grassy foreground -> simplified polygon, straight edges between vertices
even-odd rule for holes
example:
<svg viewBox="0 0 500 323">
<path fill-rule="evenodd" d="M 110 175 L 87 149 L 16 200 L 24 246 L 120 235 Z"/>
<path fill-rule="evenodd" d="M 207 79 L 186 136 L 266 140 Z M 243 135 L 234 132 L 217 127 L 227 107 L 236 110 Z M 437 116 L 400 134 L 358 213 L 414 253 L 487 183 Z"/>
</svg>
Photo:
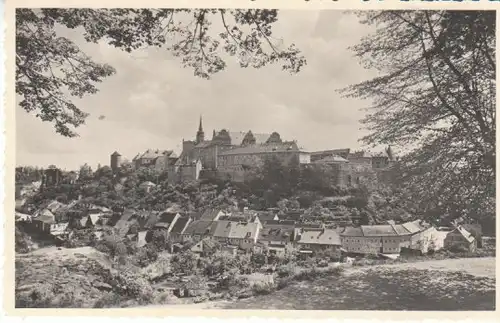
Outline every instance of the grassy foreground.
<svg viewBox="0 0 500 323">
<path fill-rule="evenodd" d="M 232 309 L 264 309 L 295 310 L 414 310 L 418 311 L 447 310 L 495 310 L 495 278 L 490 275 L 473 275 L 463 271 L 451 271 L 449 267 L 444 270 L 416 269 L 396 266 L 379 266 L 360 270 L 348 270 L 339 278 L 324 277 L 313 281 L 301 282 L 293 284 L 272 294 L 238 301 L 231 303 L 221 304 L 221 308 Z M 475 262 L 479 266 L 495 267 L 495 258 L 485 258 Z M 461 262 L 467 263 L 467 259 L 460 259 Z M 450 265 L 457 265 L 456 261 Z"/>
</svg>

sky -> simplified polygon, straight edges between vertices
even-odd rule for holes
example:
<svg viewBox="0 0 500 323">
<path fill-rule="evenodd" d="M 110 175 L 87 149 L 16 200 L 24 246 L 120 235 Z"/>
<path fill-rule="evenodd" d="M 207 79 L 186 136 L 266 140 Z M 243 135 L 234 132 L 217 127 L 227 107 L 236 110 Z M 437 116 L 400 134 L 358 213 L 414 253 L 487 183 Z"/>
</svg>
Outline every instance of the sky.
<svg viewBox="0 0 500 323">
<path fill-rule="evenodd" d="M 40 120 L 18 107 L 16 111 L 16 164 L 46 167 L 53 164 L 64 169 L 77 169 L 85 163 L 92 166 L 109 164 L 110 154 L 117 151 L 130 160 L 138 153 L 150 149 L 172 149 L 180 153 L 183 139 L 194 140 L 201 114 L 205 136 L 211 138 L 213 130 L 246 131 L 251 130 L 255 133 L 267 133 L 278 132 L 284 140 L 297 140 L 299 146 L 308 151 L 342 148 L 361 149 L 358 139 L 366 133 L 359 122 L 366 112 L 360 110 L 369 104 L 365 101 L 342 98 L 335 90 L 373 77 L 373 72 L 363 69 L 348 47 L 355 44 L 371 30 L 360 24 L 354 15 L 332 10 L 280 11 L 278 22 L 273 25 L 273 37 L 282 38 L 286 44 L 294 42 L 308 60 L 300 73 L 293 75 L 281 70 L 279 64 L 257 69 L 243 69 L 230 60 L 226 69 L 207 80 L 194 76 L 192 69 L 183 67 L 179 58 L 175 58 L 163 49 L 148 49 L 130 54 L 105 44 L 88 44 L 78 31 L 63 31 L 64 35 L 73 41 L 96 62 L 111 64 L 117 73 L 99 84 L 99 93 L 74 101 L 82 110 L 91 114 L 85 124 L 76 129 L 80 137 L 66 138 L 56 133 L 52 124 Z"/>
</svg>

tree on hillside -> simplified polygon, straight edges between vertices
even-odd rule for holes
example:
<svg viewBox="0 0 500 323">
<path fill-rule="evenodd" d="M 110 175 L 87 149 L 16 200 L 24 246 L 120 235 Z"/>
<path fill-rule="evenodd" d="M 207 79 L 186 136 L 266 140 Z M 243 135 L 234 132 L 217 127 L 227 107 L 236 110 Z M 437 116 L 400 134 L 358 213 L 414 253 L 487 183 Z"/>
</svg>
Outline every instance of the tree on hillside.
<svg viewBox="0 0 500 323">
<path fill-rule="evenodd" d="M 495 30 L 495 11 L 384 11 L 359 13 L 363 23 L 372 26 L 374 32 L 353 48 L 356 55 L 365 66 L 379 72 L 380 76 L 349 87 L 342 92 L 347 96 L 371 100 L 367 116 L 363 121 L 371 133 L 362 139 L 365 143 L 374 145 L 387 144 L 399 147 L 403 154 L 396 179 L 406 192 L 402 197 L 430 216 L 470 216 L 495 213 L 495 93 L 496 89 Z"/>
<path fill-rule="evenodd" d="M 82 51 L 70 39 L 57 36 L 58 27 L 79 28 L 88 42 L 97 43 L 102 41 L 128 52 L 149 47 L 162 47 L 181 59 L 184 66 L 192 68 L 196 76 L 208 78 L 226 67 L 226 62 L 220 54 L 224 52 L 238 58 L 240 66 L 259 68 L 272 63 L 281 63 L 284 70 L 297 73 L 306 62 L 294 44 L 284 47 L 272 37 L 272 26 L 278 19 L 278 10 L 177 9 L 59 9 L 53 8 L 33 9 L 23 8 L 16 10 L 16 93 L 21 97 L 20 106 L 26 111 L 34 114 L 43 121 L 53 123 L 58 134 L 70 137 L 76 136 L 75 128 L 83 124 L 88 114 L 80 109 L 70 100 L 70 96 L 79 97 L 98 92 L 97 84 L 116 72 L 110 65 L 96 63 Z"/>
</svg>

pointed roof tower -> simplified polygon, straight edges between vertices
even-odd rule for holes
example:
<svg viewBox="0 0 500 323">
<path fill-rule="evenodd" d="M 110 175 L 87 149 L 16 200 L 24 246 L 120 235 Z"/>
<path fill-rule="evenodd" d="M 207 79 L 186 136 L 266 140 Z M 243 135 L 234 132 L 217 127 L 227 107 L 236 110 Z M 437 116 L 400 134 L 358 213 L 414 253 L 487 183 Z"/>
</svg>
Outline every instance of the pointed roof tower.
<svg viewBox="0 0 500 323">
<path fill-rule="evenodd" d="M 196 142 L 197 144 L 203 142 L 204 140 L 204 133 L 202 123 L 202 117 L 200 114 L 200 118 L 198 131 L 196 135 Z"/>
</svg>

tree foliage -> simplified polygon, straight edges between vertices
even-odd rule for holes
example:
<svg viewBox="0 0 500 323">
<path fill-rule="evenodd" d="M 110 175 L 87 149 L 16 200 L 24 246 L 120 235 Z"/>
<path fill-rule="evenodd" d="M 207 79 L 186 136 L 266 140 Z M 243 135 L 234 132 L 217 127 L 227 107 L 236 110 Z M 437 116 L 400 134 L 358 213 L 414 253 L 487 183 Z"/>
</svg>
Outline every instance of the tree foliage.
<svg viewBox="0 0 500 323">
<path fill-rule="evenodd" d="M 272 26 L 278 19 L 278 10 L 174 9 L 58 9 L 54 8 L 32 9 L 23 8 L 16 11 L 16 93 L 21 97 L 20 106 L 44 121 L 53 123 L 57 133 L 70 137 L 76 136 L 75 128 L 83 124 L 88 114 L 80 109 L 70 98 L 93 94 L 98 91 L 97 85 L 116 71 L 110 65 L 96 63 L 68 38 L 58 36 L 57 31 L 62 27 L 81 30 L 86 41 L 94 43 L 104 42 L 128 52 L 149 47 L 160 47 L 181 58 L 183 66 L 192 68 L 196 76 L 207 78 L 225 68 L 227 55 L 237 58 L 241 67 L 259 68 L 272 63 L 281 63 L 284 70 L 297 73 L 306 62 L 294 44 L 286 47 L 272 37 Z"/>
<path fill-rule="evenodd" d="M 371 100 L 371 104 L 368 108 L 369 113 L 363 122 L 371 132 L 362 141 L 374 145 L 389 144 L 399 148 L 403 155 L 397 168 L 397 179 L 407 191 L 401 197 L 413 204 L 413 208 L 432 216 L 447 214 L 451 216 L 471 216 L 494 212 L 495 182 L 495 93 L 496 89 L 495 30 L 495 11 L 384 11 L 359 13 L 363 23 L 374 27 L 374 32 L 352 49 L 365 67 L 376 70 L 380 76 L 344 89 L 343 93 L 348 96 Z"/>
</svg>

